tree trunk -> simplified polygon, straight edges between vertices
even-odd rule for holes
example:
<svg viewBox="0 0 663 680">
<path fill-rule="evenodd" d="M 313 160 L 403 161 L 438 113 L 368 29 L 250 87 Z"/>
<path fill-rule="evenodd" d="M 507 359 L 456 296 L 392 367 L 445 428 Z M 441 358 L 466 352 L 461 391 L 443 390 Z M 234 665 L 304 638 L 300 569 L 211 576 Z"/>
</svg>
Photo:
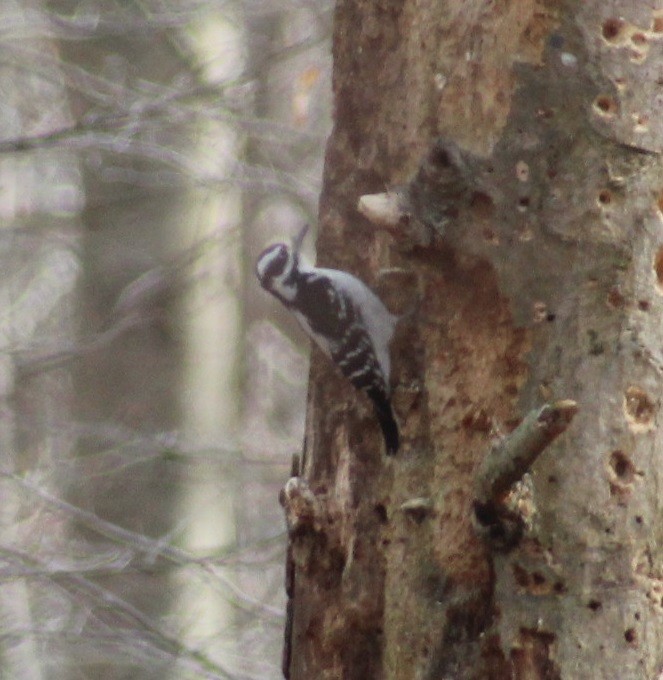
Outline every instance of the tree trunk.
<svg viewBox="0 0 663 680">
<path fill-rule="evenodd" d="M 318 252 L 320 262 L 352 271 L 382 292 L 392 308 L 414 312 L 404 319 L 392 347 L 394 403 L 403 431 L 403 446 L 393 461 L 385 458 L 370 406 L 314 351 L 305 457 L 301 476 L 290 481 L 283 492 L 291 535 L 288 592 L 292 596 L 284 668 L 292 679 L 537 678 L 657 678 L 663 664 L 663 568 L 656 527 L 660 524 L 659 477 L 663 449 L 657 435 L 663 365 L 661 319 L 663 283 L 663 174 L 659 157 L 663 144 L 663 124 L 658 116 L 663 17 L 646 3 L 423 1 L 339 0 L 334 33 L 335 126 L 327 149 Z M 543 452 L 519 487 L 496 501 L 521 529 L 500 545 L 481 529 L 476 495 L 478 469 L 491 448 L 509 435 L 531 409 L 558 399 L 574 399 L 580 409 L 568 432 Z M 389 196 L 391 211 L 356 210 L 360 197 L 385 191 L 399 186 Z"/>
</svg>

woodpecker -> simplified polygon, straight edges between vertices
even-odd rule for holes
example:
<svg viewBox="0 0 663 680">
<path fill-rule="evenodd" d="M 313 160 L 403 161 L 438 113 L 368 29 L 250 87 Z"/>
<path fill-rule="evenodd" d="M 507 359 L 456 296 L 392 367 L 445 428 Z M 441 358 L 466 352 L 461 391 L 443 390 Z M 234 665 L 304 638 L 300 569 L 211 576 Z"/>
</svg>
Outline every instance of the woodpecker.
<svg viewBox="0 0 663 680">
<path fill-rule="evenodd" d="M 399 432 L 390 401 L 390 363 L 389 346 L 398 318 L 390 313 L 378 297 L 358 278 L 344 271 L 311 266 L 304 261 L 300 254 L 301 246 L 308 229 L 307 224 L 294 239 L 291 247 L 283 243 L 273 244 L 263 251 L 256 262 L 256 274 L 261 286 L 279 300 L 295 317 L 304 330 L 350 381 L 356 388 L 365 392 L 372 400 L 383 435 L 388 456 L 395 454 L 399 446 Z"/>
</svg>

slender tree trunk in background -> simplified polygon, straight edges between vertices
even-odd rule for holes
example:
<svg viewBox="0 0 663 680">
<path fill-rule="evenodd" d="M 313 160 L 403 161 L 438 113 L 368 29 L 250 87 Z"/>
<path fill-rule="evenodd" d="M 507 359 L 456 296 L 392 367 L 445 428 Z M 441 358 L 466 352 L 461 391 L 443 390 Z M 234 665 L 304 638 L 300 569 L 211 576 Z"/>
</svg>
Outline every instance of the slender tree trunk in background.
<svg viewBox="0 0 663 680">
<path fill-rule="evenodd" d="M 411 284 L 387 291 L 393 305 L 417 312 L 402 324 L 392 350 L 396 410 L 403 427 L 403 448 L 393 460 L 386 460 L 371 409 L 314 351 L 306 457 L 298 496 L 307 512 L 295 509 L 289 489 L 292 538 L 292 619 L 286 642 L 289 676 L 294 679 L 535 678 L 657 678 L 663 667 L 663 563 L 659 544 L 661 444 L 658 427 L 663 364 L 663 186 L 660 64 L 663 58 L 663 16 L 647 3 L 423 1 L 342 0 L 337 3 L 334 38 L 335 126 L 327 150 L 318 250 L 321 263 L 349 269 L 380 289 L 379 269 L 402 268 Z M 510 432 L 528 411 L 548 400 L 574 398 L 580 408 L 571 428 L 536 461 L 519 503 L 528 521 L 523 539 L 500 555 L 479 539 L 472 521 L 476 470 L 496 437 Z M 356 211 L 359 197 L 403 185 L 404 218 L 390 231 L 378 229 Z"/>
<path fill-rule="evenodd" d="M 72 409 L 73 395 L 70 373 L 66 368 L 43 374 L 31 372 L 32 359 L 53 350 L 53 341 L 70 347 L 76 337 L 75 305 L 79 298 L 79 261 L 76 253 L 80 237 L 80 211 L 84 202 L 78 164 L 72 153 L 46 149 L 25 159 L 7 155 L 0 160 L 0 367 L 0 444 L 2 467 L 0 527 L 4 578 L 0 587 L 0 623 L 2 630 L 0 649 L 0 676 L 20 680 L 41 680 L 49 671 L 42 636 L 53 620 L 68 616 L 68 602 L 55 592 L 45 606 L 43 580 L 33 576 L 42 566 L 33 556 L 37 545 L 47 553 L 58 548 L 67 535 L 68 521 L 36 511 L 34 497 L 22 494 L 10 475 L 22 476 L 27 470 L 39 469 L 42 488 L 61 494 L 69 481 L 62 473 L 70 459 L 74 442 L 67 428 Z M 70 115 L 61 69 L 53 59 L 45 65 L 40 55 L 55 49 L 47 38 L 33 38 L 20 41 L 7 40 L 0 72 L 2 137 L 39 135 L 69 123 Z M 0 8 L 0 24 L 19 32 L 28 25 L 30 12 L 42 9 L 39 2 L 16 3 L 9 0 Z"/>
</svg>

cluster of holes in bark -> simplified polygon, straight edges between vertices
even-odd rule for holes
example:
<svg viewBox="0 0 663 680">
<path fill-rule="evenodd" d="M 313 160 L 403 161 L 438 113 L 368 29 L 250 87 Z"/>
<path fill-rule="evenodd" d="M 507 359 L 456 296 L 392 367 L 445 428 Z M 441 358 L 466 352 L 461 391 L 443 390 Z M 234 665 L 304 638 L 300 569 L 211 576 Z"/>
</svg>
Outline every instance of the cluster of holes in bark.
<svg viewBox="0 0 663 680">
<path fill-rule="evenodd" d="M 606 42 L 612 45 L 624 44 L 630 41 L 633 46 L 641 48 L 648 44 L 649 39 L 646 32 L 620 18 L 612 17 L 603 22 L 601 33 Z"/>
<path fill-rule="evenodd" d="M 562 580 L 551 581 L 544 575 L 538 571 L 529 572 L 524 568 L 515 562 L 512 566 L 514 579 L 518 586 L 524 589 L 529 593 L 533 595 L 547 595 L 551 593 L 560 595 L 566 592 L 566 587 Z"/>
<path fill-rule="evenodd" d="M 654 15 L 649 32 L 627 22 L 622 17 L 611 17 L 605 20 L 601 27 L 601 36 L 610 47 L 629 47 L 628 55 L 633 63 L 641 63 L 645 61 L 649 48 L 650 38 L 660 38 L 660 34 L 663 30 L 663 18 L 658 13 Z M 611 118 L 617 114 L 619 109 L 618 102 L 608 94 L 601 94 L 595 99 L 593 107 L 596 114 L 605 118 Z M 635 133 L 645 133 L 649 128 L 649 116 L 635 112 L 632 116 Z M 613 82 L 618 91 L 624 91 L 628 85 L 624 77 L 616 77 Z"/>
<path fill-rule="evenodd" d="M 622 18 L 616 17 L 610 17 L 602 23 L 601 33 L 605 41 L 611 44 L 619 44 L 629 39 L 634 45 L 645 45 L 648 41 L 648 36 L 646 31 L 640 29 Z M 650 30 L 650 34 L 658 34 L 663 32 L 663 17 L 659 13 L 655 13 L 652 19 Z"/>
<path fill-rule="evenodd" d="M 611 17 L 604 21 L 600 30 L 602 38 L 610 48 L 626 48 L 626 54 L 633 63 L 644 63 L 650 47 L 650 39 L 659 39 L 663 28 L 663 16 L 657 11 L 653 16 L 649 31 L 628 22 L 620 17 Z"/>
</svg>

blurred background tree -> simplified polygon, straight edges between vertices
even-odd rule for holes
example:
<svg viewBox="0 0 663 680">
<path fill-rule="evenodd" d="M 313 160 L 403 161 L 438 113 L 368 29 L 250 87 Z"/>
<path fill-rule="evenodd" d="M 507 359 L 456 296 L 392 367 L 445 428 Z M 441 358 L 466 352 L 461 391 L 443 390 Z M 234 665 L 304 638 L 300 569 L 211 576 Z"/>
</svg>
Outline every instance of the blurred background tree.
<svg viewBox="0 0 663 680">
<path fill-rule="evenodd" d="M 279 316 L 254 283 L 252 261 L 266 242 L 292 233 L 315 214 L 330 116 L 330 3 L 191 0 L 5 0 L 1 7 L 0 255 L 3 268 L 0 371 L 3 507 L 0 546 L 0 662 L 3 677 L 29 680 L 71 678 L 279 678 L 283 623 L 284 522 L 276 498 L 303 434 L 308 346 L 286 315 Z"/>
</svg>

